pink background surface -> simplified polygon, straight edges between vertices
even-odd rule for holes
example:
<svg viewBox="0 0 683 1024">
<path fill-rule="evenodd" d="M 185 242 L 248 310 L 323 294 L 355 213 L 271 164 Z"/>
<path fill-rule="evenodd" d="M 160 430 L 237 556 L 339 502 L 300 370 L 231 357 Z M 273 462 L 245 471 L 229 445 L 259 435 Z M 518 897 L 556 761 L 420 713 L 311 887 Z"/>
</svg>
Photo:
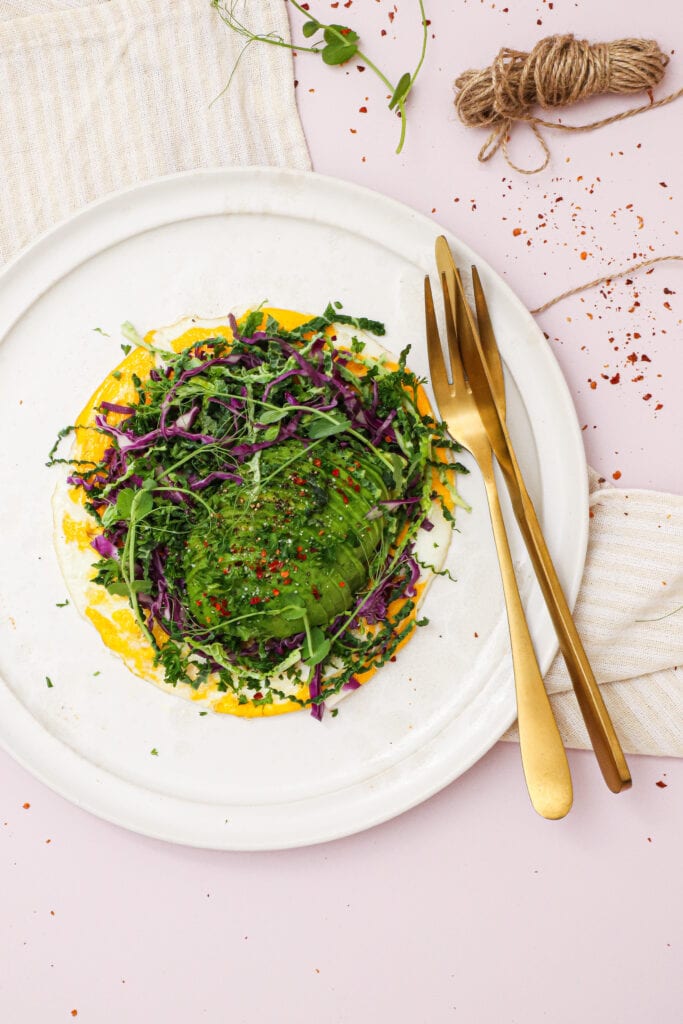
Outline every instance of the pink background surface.
<svg viewBox="0 0 683 1024">
<path fill-rule="evenodd" d="M 272 854 L 222 854 L 174 847 L 130 834 L 74 808 L 1 754 L 0 855 L 4 883 L 0 900 L 0 1018 L 10 1024 L 78 1020 L 93 1022 L 191 1021 L 439 1024 L 457 1020 L 484 1024 L 677 1023 L 683 1007 L 681 850 L 683 767 L 680 761 L 630 757 L 635 787 L 617 798 L 604 789 L 592 753 L 570 753 L 576 803 L 568 819 L 553 824 L 536 818 L 527 800 L 516 747 L 499 744 L 465 776 L 424 805 L 367 833 L 315 848 Z M 457 70 L 487 64 L 501 44 L 528 48 L 542 35 L 567 31 L 605 41 L 618 35 L 654 37 L 674 55 L 660 95 L 683 85 L 683 26 L 675 0 L 647 4 L 517 0 L 426 2 L 433 32 L 424 73 L 410 103 L 407 144 L 401 158 L 393 155 L 398 126 L 384 108 L 384 91 L 367 70 L 324 68 L 305 54 L 297 60 L 298 98 L 315 169 L 375 188 L 434 217 L 489 259 L 532 308 L 570 286 L 649 255 L 681 253 L 681 102 L 585 136 L 548 133 L 553 163 L 539 176 L 519 177 L 498 156 L 485 166 L 475 161 L 483 133 L 465 130 L 454 117 L 451 82 Z M 683 267 L 671 264 L 564 303 L 538 318 L 572 388 L 591 464 L 607 478 L 621 472 L 620 485 L 682 491 L 680 388 Z M 420 32 L 415 2 L 356 1 L 329 14 L 359 29 L 367 50 L 395 79 L 414 61 Z M 566 121 L 592 120 L 630 104 L 615 96 L 570 112 Z M 521 128 L 512 144 L 519 161 L 533 159 L 530 137 Z M 310 3 L 324 19 L 330 3 Z"/>
</svg>

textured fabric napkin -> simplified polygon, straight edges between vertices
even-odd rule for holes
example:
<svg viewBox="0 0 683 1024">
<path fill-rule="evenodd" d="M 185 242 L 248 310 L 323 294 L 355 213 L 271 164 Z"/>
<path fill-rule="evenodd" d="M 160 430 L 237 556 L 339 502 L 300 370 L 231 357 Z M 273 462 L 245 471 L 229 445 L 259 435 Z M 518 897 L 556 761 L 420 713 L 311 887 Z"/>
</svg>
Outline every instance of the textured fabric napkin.
<svg viewBox="0 0 683 1024">
<path fill-rule="evenodd" d="M 155 176 L 192 168 L 226 165 L 283 165 L 308 170 L 310 162 L 295 103 L 291 57 L 284 48 L 253 45 L 245 52 L 229 89 L 212 104 L 225 86 L 241 50 L 242 40 L 222 26 L 207 0 L 0 0 L 0 136 L 4 179 L 0 188 L 0 264 L 12 256 L 35 236 L 91 200 L 112 191 Z M 591 526 L 587 566 L 576 610 L 577 624 L 626 751 L 683 756 L 683 679 L 676 666 L 683 663 L 683 498 L 650 492 L 603 489 L 595 476 L 591 481 Z M 572 746 L 590 745 L 562 662 L 558 657 L 546 680 L 565 741 Z M 258 30 L 288 37 L 287 14 L 283 0 L 262 0 L 249 10 Z M 516 739 L 514 727 L 505 738 Z"/>
</svg>

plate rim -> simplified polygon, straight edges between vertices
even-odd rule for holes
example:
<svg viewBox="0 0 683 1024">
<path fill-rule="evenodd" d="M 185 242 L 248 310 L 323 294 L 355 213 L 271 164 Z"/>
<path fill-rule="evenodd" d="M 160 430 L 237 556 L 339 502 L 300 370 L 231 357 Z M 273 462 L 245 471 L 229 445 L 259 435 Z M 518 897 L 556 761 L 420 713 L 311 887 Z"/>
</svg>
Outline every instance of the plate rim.
<svg viewBox="0 0 683 1024">
<path fill-rule="evenodd" d="M 554 396 L 562 406 L 559 419 L 572 446 L 578 472 L 574 474 L 578 506 L 587 509 L 578 524 L 577 542 L 571 577 L 567 582 L 567 596 L 571 608 L 575 603 L 584 570 L 588 539 L 588 476 L 582 437 L 569 387 L 555 356 L 534 319 L 510 286 L 469 245 L 428 217 L 400 201 L 369 188 L 312 171 L 267 167 L 223 167 L 185 171 L 157 177 L 110 193 L 82 207 L 38 236 L 0 270 L 0 294 L 12 276 L 44 249 L 59 243 L 59 236 L 103 208 L 178 182 L 200 182 L 208 178 L 237 178 L 256 175 L 277 181 L 290 180 L 313 182 L 312 188 L 323 187 L 392 209 L 403 219 L 408 215 L 417 226 L 434 234 L 441 233 L 475 260 L 484 277 L 490 276 L 516 310 L 527 331 L 541 339 L 545 357 L 544 374 L 549 374 Z M 190 846 L 226 850 L 276 850 L 327 842 L 371 828 L 420 804 L 465 772 L 491 748 L 515 718 L 514 701 L 501 718 L 506 722 L 500 734 L 480 740 L 469 757 L 461 761 L 452 773 L 445 772 L 437 781 L 414 789 L 410 798 L 386 803 L 383 810 L 370 800 L 365 819 L 338 827 L 313 829 L 307 834 L 277 841 L 254 838 L 242 842 L 228 834 L 225 841 L 178 834 L 178 830 L 148 822 L 149 808 L 141 808 L 142 817 L 114 813 L 97 802 L 104 777 L 113 779 L 133 796 L 139 787 L 105 770 L 98 770 L 95 788 L 91 795 L 59 778 L 55 780 L 32 759 L 35 746 L 48 737 L 47 748 L 57 743 L 78 772 L 85 765 L 92 769 L 92 762 L 49 732 L 26 708 L 4 680 L 0 679 L 0 707 L 11 716 L 1 715 L 2 722 L 20 723 L 25 715 L 24 732 L 31 734 L 27 740 L 20 729 L 0 725 L 0 745 L 19 763 L 41 781 L 73 803 L 110 822 L 151 837 Z M 26 310 L 63 277 L 80 264 L 72 263 L 55 278 L 41 284 L 40 290 L 31 289 L 28 303 L 21 299 L 19 311 L 6 325 L 0 324 L 0 344 Z M 171 809 L 176 804 L 186 810 L 190 801 L 144 790 L 145 795 Z M 346 789 L 367 787 L 368 779 Z M 558 647 L 544 659 L 549 664 Z"/>
</svg>

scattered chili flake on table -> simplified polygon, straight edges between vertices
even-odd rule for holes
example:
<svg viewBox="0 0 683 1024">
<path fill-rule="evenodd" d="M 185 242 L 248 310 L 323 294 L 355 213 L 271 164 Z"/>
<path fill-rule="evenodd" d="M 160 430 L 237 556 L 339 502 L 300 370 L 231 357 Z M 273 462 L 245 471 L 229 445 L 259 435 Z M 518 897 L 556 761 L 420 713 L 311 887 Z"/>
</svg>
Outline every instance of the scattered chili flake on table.
<svg viewBox="0 0 683 1024">
<path fill-rule="evenodd" d="M 666 784 L 663 780 L 659 780 L 656 782 L 656 786 L 660 788 L 667 788 L 667 782 Z"/>
<path fill-rule="evenodd" d="M 29 809 L 31 805 L 27 802 L 26 802 L 22 805 L 23 809 Z"/>
</svg>

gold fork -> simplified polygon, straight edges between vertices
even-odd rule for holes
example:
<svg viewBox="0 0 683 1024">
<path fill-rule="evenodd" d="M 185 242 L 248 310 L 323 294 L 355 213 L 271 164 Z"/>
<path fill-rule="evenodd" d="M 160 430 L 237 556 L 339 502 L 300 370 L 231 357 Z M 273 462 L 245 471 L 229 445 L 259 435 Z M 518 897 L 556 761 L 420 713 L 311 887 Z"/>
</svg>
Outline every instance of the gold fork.
<svg viewBox="0 0 683 1024">
<path fill-rule="evenodd" d="M 631 787 L 631 775 L 620 744 L 573 619 L 551 558 L 531 499 L 527 491 L 506 426 L 506 402 L 502 363 L 484 293 L 476 267 L 471 267 L 477 318 L 475 325 L 458 276 L 456 280 L 460 285 L 450 297 L 455 301 L 456 317 L 460 315 L 468 337 L 477 332 L 481 351 L 473 364 L 478 369 L 472 384 L 476 399 L 483 416 L 491 444 L 506 481 L 514 512 L 559 640 L 560 646 L 600 768 L 610 789 L 616 793 Z M 440 235 L 436 243 L 437 268 L 448 275 L 457 271 L 446 238 Z M 475 357 L 476 339 L 472 338 L 472 353 Z"/>
<path fill-rule="evenodd" d="M 535 810 L 545 818 L 556 819 L 566 816 L 572 805 L 572 784 L 566 755 L 548 698 L 535 654 L 517 584 L 494 475 L 492 451 L 485 428 L 465 376 L 460 347 L 465 332 L 458 333 L 454 322 L 447 278 L 442 275 L 448 346 L 452 380 L 449 384 L 440 341 L 429 277 L 425 277 L 425 308 L 427 343 L 432 385 L 440 413 L 452 435 L 471 453 L 478 465 L 484 481 L 500 567 L 509 626 L 517 702 L 521 757 L 528 791 Z"/>
</svg>

